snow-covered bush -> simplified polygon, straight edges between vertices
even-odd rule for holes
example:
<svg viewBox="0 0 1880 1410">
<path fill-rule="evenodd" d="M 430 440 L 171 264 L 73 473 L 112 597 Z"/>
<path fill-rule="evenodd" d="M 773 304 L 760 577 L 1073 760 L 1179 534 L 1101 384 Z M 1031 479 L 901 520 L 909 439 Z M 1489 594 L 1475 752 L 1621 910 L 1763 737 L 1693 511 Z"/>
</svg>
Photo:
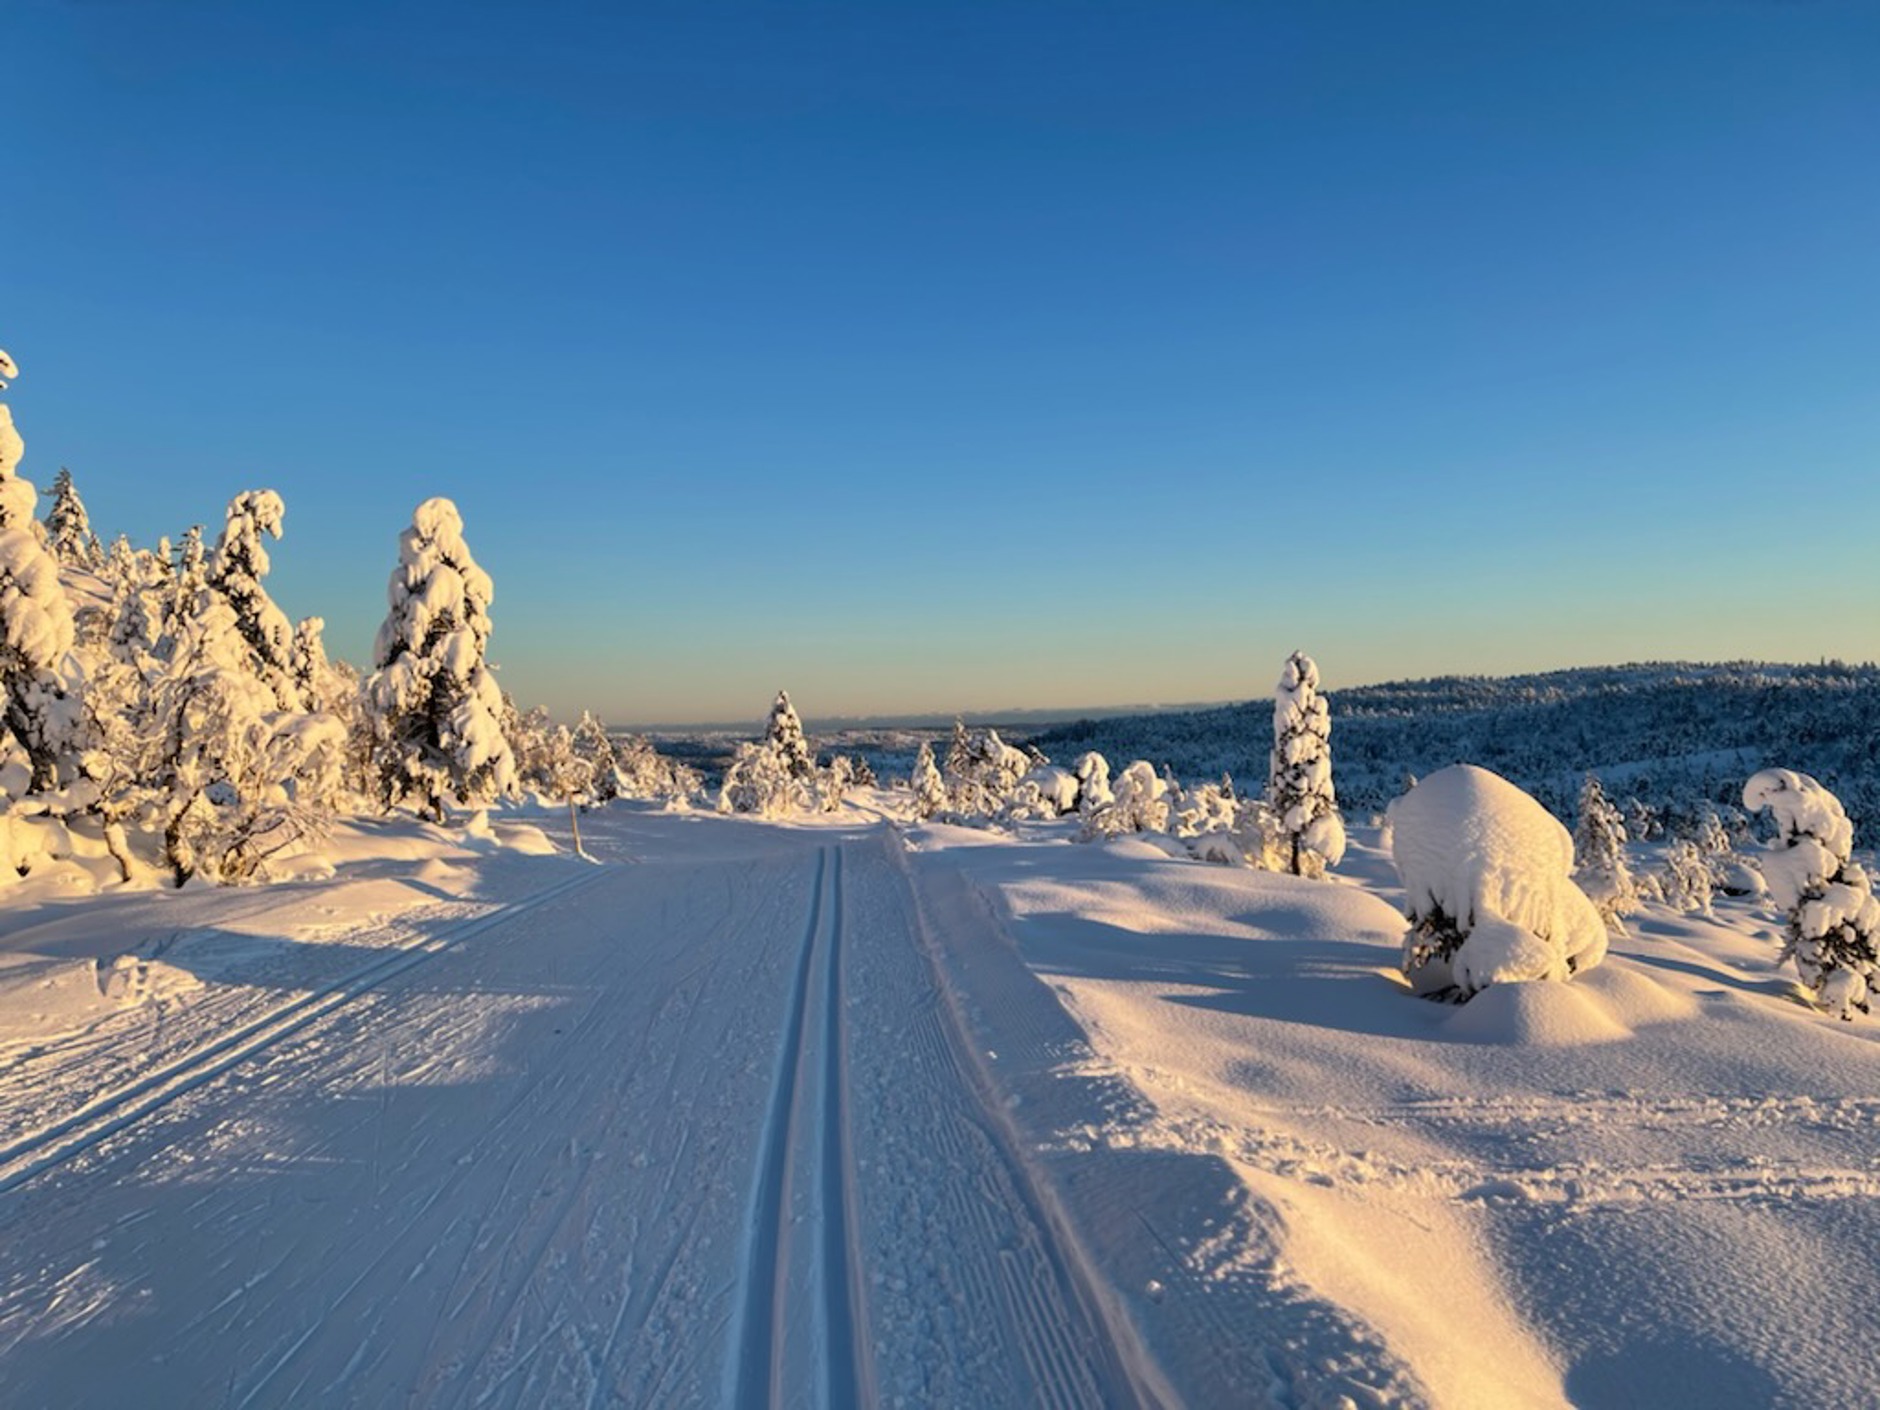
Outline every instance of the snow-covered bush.
<svg viewBox="0 0 1880 1410">
<path fill-rule="evenodd" d="M 400 561 L 388 584 L 389 612 L 375 642 L 375 673 L 367 685 L 374 725 L 376 787 L 386 807 L 410 800 L 442 821 L 449 800 L 476 807 L 510 791 L 515 780 L 515 763 L 501 727 L 502 695 L 484 658 L 490 632 L 491 579 L 475 562 L 463 538 L 461 517 L 451 500 L 435 497 L 418 506 L 411 526 L 400 536 Z"/>
<path fill-rule="evenodd" d="M 1666 850 L 1663 864 L 1656 880 L 1661 899 L 1667 905 L 1682 912 L 1710 915 L 1714 887 L 1712 870 L 1708 861 L 1693 841 L 1681 839 L 1672 843 Z"/>
<path fill-rule="evenodd" d="M 1752 813 L 1767 808 L 1776 822 L 1776 834 L 1762 860 L 1770 898 L 1788 916 L 1782 958 L 1794 960 L 1798 975 L 1825 1011 L 1850 1020 L 1854 1011 L 1869 1012 L 1871 991 L 1880 983 L 1880 907 L 1865 869 L 1851 860 L 1853 828 L 1838 798 L 1810 776 L 1784 769 L 1766 769 L 1752 776 L 1744 785 L 1743 804 Z"/>
<path fill-rule="evenodd" d="M 670 804 L 687 804 L 703 787 L 702 778 L 695 769 L 658 754 L 651 742 L 643 736 L 626 736 L 614 743 L 616 785 L 619 797 L 638 800 L 657 800 Z"/>
<path fill-rule="evenodd" d="M 585 762 L 589 776 L 587 795 L 592 802 L 605 803 L 621 796 L 622 791 L 617 750 L 605 727 L 591 712 L 583 710 L 571 737 L 575 753 Z"/>
<path fill-rule="evenodd" d="M 1319 673 L 1315 663 L 1301 652 L 1294 652 L 1287 660 L 1275 692 L 1274 742 L 1270 757 L 1268 801 L 1286 841 L 1287 869 L 1296 875 L 1319 876 L 1342 859 L 1346 843 L 1345 829 L 1337 805 L 1332 777 L 1329 708 L 1319 692 Z"/>
<path fill-rule="evenodd" d="M 733 759 L 726 769 L 718 797 L 718 812 L 752 814 L 764 817 L 778 817 L 808 811 L 811 805 L 810 780 L 793 772 L 785 755 L 768 739 L 756 742 L 745 741 L 739 744 Z"/>
<path fill-rule="evenodd" d="M 1587 773 L 1579 798 L 1578 824 L 1575 832 L 1576 878 L 1609 926 L 1623 934 L 1623 916 L 1637 912 L 1640 896 L 1626 858 L 1627 829 L 1619 809 L 1608 799 L 1596 775 Z"/>
<path fill-rule="evenodd" d="M 1460 764 L 1431 773 L 1388 808 L 1393 861 L 1406 890 L 1410 928 L 1405 938 L 1402 965 L 1416 993 L 1465 998 L 1490 984 L 1565 977 L 1598 964 L 1606 952 L 1608 930 L 1593 904 L 1572 880 L 1573 842 L 1565 828 L 1534 799 L 1492 771 Z"/>
<path fill-rule="evenodd" d="M 1166 832 L 1170 816 L 1166 783 L 1147 762 L 1138 760 L 1127 766 L 1111 785 L 1112 797 L 1109 803 L 1084 815 L 1085 837 L 1111 837 L 1132 832 Z"/>
<path fill-rule="evenodd" d="M 1072 770 L 1079 782 L 1078 811 L 1085 821 L 1087 831 L 1094 816 L 1113 802 L 1109 765 L 1103 755 L 1093 751 L 1084 753 L 1073 763 Z"/>
<path fill-rule="evenodd" d="M 1079 780 L 1070 771 L 1047 763 L 1033 767 L 1018 780 L 1004 808 L 1005 817 L 1012 819 L 1054 819 L 1076 811 L 1079 792 Z"/>
<path fill-rule="evenodd" d="M 925 739 L 921 741 L 909 780 L 916 818 L 926 820 L 944 814 L 949 804 L 948 790 L 936 764 L 931 743 Z"/>
<path fill-rule="evenodd" d="M 230 603 L 212 594 L 202 611 L 185 624 L 169 667 L 157 682 L 152 703 L 154 753 L 143 773 L 154 782 L 162 820 L 164 856 L 179 884 L 198 872 L 219 881 L 249 880 L 267 862 L 318 836 L 332 811 L 342 774 L 346 741 L 343 727 L 331 714 L 278 709 L 273 691 L 252 672 L 248 643 Z"/>
<path fill-rule="evenodd" d="M 820 811 L 831 813 L 838 811 L 854 779 L 853 761 L 847 755 L 835 755 L 824 765 L 816 769 L 812 779 L 817 805 Z"/>
</svg>

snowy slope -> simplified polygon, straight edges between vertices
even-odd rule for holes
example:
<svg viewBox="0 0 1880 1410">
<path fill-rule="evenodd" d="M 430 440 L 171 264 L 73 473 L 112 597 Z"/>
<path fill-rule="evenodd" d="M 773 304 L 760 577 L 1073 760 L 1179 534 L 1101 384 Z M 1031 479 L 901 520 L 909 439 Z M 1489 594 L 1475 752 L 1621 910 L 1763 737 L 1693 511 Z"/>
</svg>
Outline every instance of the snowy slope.
<svg viewBox="0 0 1880 1410">
<path fill-rule="evenodd" d="M 1112 1272 L 1163 1360 L 1191 1374 L 1197 1348 L 1155 1284 L 1198 1275 L 1217 1299 L 1239 1278 L 1238 1336 L 1261 1351 L 1286 1386 L 1281 1403 L 1312 1403 L 1331 1393 L 1427 1396 L 1440 1405 L 1847 1405 L 1872 1403 L 1872 1369 L 1846 1349 L 1871 1342 L 1880 1280 L 1868 1252 L 1880 1237 L 1880 1055 L 1874 1027 L 1836 1023 L 1802 1006 L 1790 977 L 1772 972 L 1777 940 L 1768 919 L 1728 903 L 1715 924 L 1653 910 L 1601 968 L 1568 984 L 1505 985 L 1460 1008 L 1411 999 L 1394 969 L 1402 930 L 1387 863 L 1365 837 L 1348 867 L 1364 884 L 1333 885 L 1170 862 L 1139 843 L 1085 848 L 1043 836 L 998 846 L 934 832 L 928 866 L 956 869 L 1034 971 L 1057 991 L 1081 1032 L 1032 1066 L 1120 1094 L 1110 1118 L 1079 1128 L 1040 1118 L 1032 1131 L 1066 1189 L 1129 1162 L 1157 1162 L 1136 1184 L 1157 1215 L 1166 1274 L 1126 1247 L 1110 1256 Z M 1122 1220 L 1097 1219 L 1092 1241 L 1115 1243 Z M 1316 1315 L 1272 1316 L 1312 1296 L 1326 1304 Z M 1183 1385 L 1193 1403 L 1215 1403 L 1205 1382 Z M 1183 1203 L 1195 1186 L 1227 1193 Z"/>
<path fill-rule="evenodd" d="M 354 837 L 331 880 L 35 900 L 0 923 L 0 1405 L 573 1405 L 1848 1405 L 1868 1402 L 1880 1212 L 1880 1055 L 1873 1025 L 1832 1023 L 1797 1004 L 1766 918 L 1727 903 L 1714 924 L 1648 911 L 1603 967 L 1566 985 L 1497 986 L 1461 1009 L 1409 998 L 1396 972 L 1400 898 L 1373 836 L 1360 829 L 1340 880 L 1324 883 L 1174 861 L 1140 841 L 1077 846 L 1046 824 L 1016 835 L 890 826 L 867 807 L 797 827 L 615 807 L 583 821 L 597 865 L 423 830 Z"/>
</svg>

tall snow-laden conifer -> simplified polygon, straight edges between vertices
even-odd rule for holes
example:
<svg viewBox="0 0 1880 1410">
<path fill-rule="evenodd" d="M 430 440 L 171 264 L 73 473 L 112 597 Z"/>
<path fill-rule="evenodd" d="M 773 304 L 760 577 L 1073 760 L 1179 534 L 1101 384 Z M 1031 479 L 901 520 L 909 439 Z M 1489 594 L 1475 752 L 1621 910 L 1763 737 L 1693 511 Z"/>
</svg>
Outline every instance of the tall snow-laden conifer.
<svg viewBox="0 0 1880 1410">
<path fill-rule="evenodd" d="M 243 492 L 228 504 L 225 527 L 207 564 L 206 580 L 233 608 L 239 633 L 248 646 L 250 670 L 271 690 L 280 709 L 303 708 L 292 674 L 293 630 L 284 612 L 273 602 L 262 582 L 271 567 L 263 538 L 281 538 L 285 505 L 273 490 Z"/>
<path fill-rule="evenodd" d="M 439 497 L 421 503 L 400 539 L 400 560 L 388 586 L 389 612 L 378 634 L 368 690 L 374 717 L 376 783 L 386 806 L 411 800 L 442 822 L 451 799 L 466 805 L 482 805 L 512 790 L 516 766 L 502 728 L 503 697 L 485 657 L 491 627 L 488 610 L 493 597 L 493 582 L 474 560 L 462 536 L 462 518 L 452 501 Z"/>
<path fill-rule="evenodd" d="M 86 509 L 75 488 L 69 469 L 61 467 L 51 489 L 52 502 L 45 519 L 48 547 L 60 563 L 91 569 L 102 567 L 105 554 L 91 529 Z"/>
<path fill-rule="evenodd" d="M 59 575 L 57 562 L 42 542 L 34 514 L 38 494 L 33 484 L 15 473 L 25 450 L 6 403 L 0 403 L 0 689 L 6 726 L 29 759 L 34 792 L 57 786 L 62 765 L 73 754 L 83 719 L 61 670 L 74 641 L 73 613 Z M 18 370 L 6 353 L 0 351 L 0 389 Z"/>
<path fill-rule="evenodd" d="M 803 731 L 801 722 L 785 691 L 780 690 L 773 704 L 766 728 L 765 742 L 777 751 L 783 767 L 790 777 L 807 780 L 815 773 L 814 760 Z"/>
<path fill-rule="evenodd" d="M 912 770 L 910 781 L 916 816 L 923 820 L 932 818 L 946 811 L 948 800 L 946 785 L 936 765 L 931 742 L 922 739 Z"/>
<path fill-rule="evenodd" d="M 1275 691 L 1274 744 L 1270 756 L 1268 800 L 1291 873 L 1316 877 L 1343 859 L 1346 837 L 1332 779 L 1329 708 L 1319 692 L 1319 671 L 1312 659 L 1297 650 L 1288 658 Z"/>
</svg>

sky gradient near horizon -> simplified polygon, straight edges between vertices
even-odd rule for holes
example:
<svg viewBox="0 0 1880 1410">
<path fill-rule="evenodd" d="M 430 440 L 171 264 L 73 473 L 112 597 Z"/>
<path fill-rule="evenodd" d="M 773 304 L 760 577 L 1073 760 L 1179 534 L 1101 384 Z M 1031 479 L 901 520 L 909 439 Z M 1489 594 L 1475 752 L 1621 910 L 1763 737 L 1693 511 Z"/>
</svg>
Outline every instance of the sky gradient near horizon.
<svg viewBox="0 0 1880 1410">
<path fill-rule="evenodd" d="M 630 722 L 758 718 L 781 684 L 811 716 L 1241 698 L 1268 693 L 1288 650 L 1311 651 L 1331 684 L 1634 659 L 1880 657 L 1880 180 L 1880 8 L 1838 3 L 816 4 L 56 4 L 9 8 L 0 337 L 23 371 L 8 394 L 41 489 L 67 464 L 101 533 L 153 545 L 255 486 L 278 489 L 288 508 L 270 587 L 290 615 L 324 615 L 332 652 L 364 665 L 400 531 L 420 499 L 450 495 L 497 590 L 491 654 L 518 700 Z"/>
</svg>

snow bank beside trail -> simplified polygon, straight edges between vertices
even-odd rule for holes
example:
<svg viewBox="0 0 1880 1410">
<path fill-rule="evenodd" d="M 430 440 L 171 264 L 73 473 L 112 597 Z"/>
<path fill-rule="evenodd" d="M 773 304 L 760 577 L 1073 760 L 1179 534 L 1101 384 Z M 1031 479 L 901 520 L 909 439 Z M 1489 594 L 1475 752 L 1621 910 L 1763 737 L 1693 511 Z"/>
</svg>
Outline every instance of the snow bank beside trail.
<svg viewBox="0 0 1880 1410">
<path fill-rule="evenodd" d="M 1201 1283 L 1226 1302 L 1250 1281 L 1277 1299 L 1314 1296 L 1346 1310 L 1346 1341 L 1324 1320 L 1288 1332 L 1332 1358 L 1374 1337 L 1378 1358 L 1399 1358 L 1442 1406 L 1856 1404 L 1872 1399 L 1870 1369 L 1847 1354 L 1880 1303 L 1880 1269 L 1845 1252 L 1880 1245 L 1880 1042 L 1801 1005 L 1777 966 L 1777 924 L 1754 900 L 1719 898 L 1714 920 L 1647 905 L 1605 964 L 1568 984 L 1496 984 L 1460 1008 L 1414 1001 L 1395 972 L 1402 909 L 1373 832 L 1354 828 L 1347 886 L 1199 867 L 1120 849 L 1059 846 L 1037 838 L 956 846 L 938 829 L 920 832 L 919 868 L 957 867 L 1088 1041 L 1054 1049 L 1063 1088 L 1104 1092 L 1101 1110 L 1062 1108 L 1045 1140 L 1069 1190 L 1095 1187 L 1104 1164 L 1128 1159 L 1153 1172 L 1166 1264 L 1148 1276 L 1169 1290 Z M 1245 1195 L 1187 1209 L 1197 1172 L 1223 1160 Z M 1132 1309 L 1152 1331 L 1177 1294 Z M 1029 1090 L 1022 1110 L 1038 1122 L 1048 1103 Z M 1018 1061 L 1002 1047 L 995 1077 Z"/>
<path fill-rule="evenodd" d="M 7 889 L 7 905 L 0 909 L 0 1050 L 55 1042 L 130 1010 L 181 999 L 209 982 L 238 984 L 256 959 L 281 961 L 283 946 L 316 945 L 381 926 L 412 910 L 466 900 L 490 889 L 525 884 L 530 860 L 560 851 L 541 828 L 529 822 L 499 820 L 483 827 L 441 828 L 412 817 L 345 820 L 335 825 L 321 846 L 283 863 L 272 885 L 227 888 L 198 883 L 180 890 L 158 884 L 154 872 L 137 885 L 114 884 L 115 870 L 101 844 L 73 828 L 73 858 L 43 862 Z"/>
<path fill-rule="evenodd" d="M 1464 997 L 1495 983 L 1561 979 L 1599 964 L 1607 949 L 1607 929 L 1593 904 L 1572 880 L 1574 856 L 1571 834 L 1534 799 L 1498 775 L 1475 766 L 1456 765 L 1431 774 L 1388 808 L 1392 856 L 1406 893 L 1413 927 L 1404 942 L 1403 967 L 1419 993 L 1457 992 Z"/>
</svg>

